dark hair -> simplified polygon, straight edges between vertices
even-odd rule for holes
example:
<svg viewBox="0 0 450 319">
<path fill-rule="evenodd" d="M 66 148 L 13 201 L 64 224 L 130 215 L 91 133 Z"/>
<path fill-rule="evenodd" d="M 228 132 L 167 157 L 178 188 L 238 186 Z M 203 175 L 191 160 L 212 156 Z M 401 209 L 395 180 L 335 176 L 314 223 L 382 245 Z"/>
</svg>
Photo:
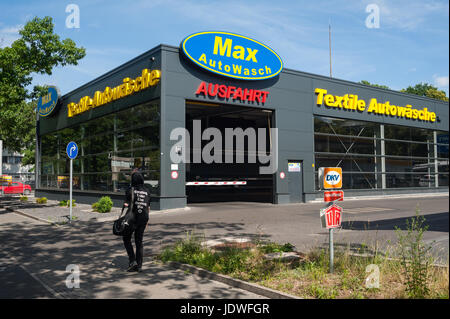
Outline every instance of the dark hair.
<svg viewBox="0 0 450 319">
<path fill-rule="evenodd" d="M 131 177 L 131 186 L 134 187 L 144 185 L 144 179 L 141 173 L 137 172 L 134 172 Z"/>
</svg>

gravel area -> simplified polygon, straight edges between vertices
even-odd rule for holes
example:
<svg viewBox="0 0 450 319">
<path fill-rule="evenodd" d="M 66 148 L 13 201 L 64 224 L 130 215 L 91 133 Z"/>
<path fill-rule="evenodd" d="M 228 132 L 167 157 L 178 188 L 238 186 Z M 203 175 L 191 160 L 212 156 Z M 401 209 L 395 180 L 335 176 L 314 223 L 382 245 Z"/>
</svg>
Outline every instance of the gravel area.
<svg viewBox="0 0 450 319">
<path fill-rule="evenodd" d="M 17 197 L 1 201 L 2 206 L 7 206 L 23 213 L 52 223 L 61 224 L 65 224 L 69 222 L 70 211 L 69 207 L 65 207 L 59 206 L 59 201 L 50 200 L 45 204 L 37 204 L 35 198 L 29 196 L 27 202 L 19 202 Z M 102 213 L 94 212 L 90 204 L 76 204 L 72 209 L 72 219 L 78 221 L 114 221 L 120 214 L 122 208 L 113 207 L 109 213 Z"/>
</svg>

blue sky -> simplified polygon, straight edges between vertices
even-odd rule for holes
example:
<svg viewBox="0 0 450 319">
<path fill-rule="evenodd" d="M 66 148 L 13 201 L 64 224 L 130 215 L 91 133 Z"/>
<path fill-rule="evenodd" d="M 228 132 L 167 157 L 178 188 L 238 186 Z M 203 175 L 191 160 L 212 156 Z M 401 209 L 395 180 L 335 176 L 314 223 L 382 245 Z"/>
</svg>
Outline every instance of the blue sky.
<svg viewBox="0 0 450 319">
<path fill-rule="evenodd" d="M 78 1 L 44 1 L 0 0 L 0 46 L 7 46 L 18 37 L 18 29 L 34 16 L 52 16 L 56 31 L 63 38 L 68 37 L 87 49 L 87 55 L 78 65 L 55 69 L 51 76 L 36 76 L 34 83 L 58 85 L 63 95 L 161 43 L 178 46 L 184 37 L 195 32 L 207 30 L 231 31 L 251 37 L 270 46 L 283 58 L 284 67 L 322 75 L 329 75 L 328 25 L 331 20 L 332 39 L 333 77 L 357 82 L 363 80 L 386 85 L 395 90 L 422 82 L 431 83 L 449 94 L 449 5 L 447 1 L 429 0 L 371 0 L 351 1 L 347 0 L 311 1 L 228 1 L 160 0 L 108 1 L 100 0 Z M 66 28 L 66 6 L 72 3 L 78 5 L 80 12 L 80 28 Z M 380 12 L 379 28 L 366 28 L 368 14 L 365 7 L 376 3 Z"/>
</svg>

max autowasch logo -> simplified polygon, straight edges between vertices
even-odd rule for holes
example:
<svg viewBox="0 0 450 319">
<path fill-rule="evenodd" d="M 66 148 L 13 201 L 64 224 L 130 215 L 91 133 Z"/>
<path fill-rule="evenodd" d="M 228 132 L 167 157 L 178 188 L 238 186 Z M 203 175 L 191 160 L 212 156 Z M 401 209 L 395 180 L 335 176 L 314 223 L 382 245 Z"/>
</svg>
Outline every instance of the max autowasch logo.
<svg viewBox="0 0 450 319">
<path fill-rule="evenodd" d="M 210 31 L 196 33 L 189 36 L 184 39 L 181 44 L 182 52 L 192 61 L 199 66 L 214 73 L 233 78 L 248 80 L 261 80 L 271 78 L 277 75 L 281 72 L 283 65 L 282 61 L 276 52 L 269 47 L 253 39 L 237 34 L 226 32 Z"/>
<path fill-rule="evenodd" d="M 47 93 L 39 98 L 37 106 L 37 108 L 39 115 L 45 117 L 51 115 L 55 110 L 58 102 L 59 94 L 57 87 L 53 86 L 49 86 L 47 89 Z"/>
</svg>

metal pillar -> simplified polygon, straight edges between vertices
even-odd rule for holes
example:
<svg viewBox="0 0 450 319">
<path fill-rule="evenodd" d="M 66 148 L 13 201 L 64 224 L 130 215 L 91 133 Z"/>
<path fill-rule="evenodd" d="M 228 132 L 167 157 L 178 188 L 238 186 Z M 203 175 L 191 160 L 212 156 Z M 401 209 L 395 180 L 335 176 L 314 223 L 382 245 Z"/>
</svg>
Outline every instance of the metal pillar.
<svg viewBox="0 0 450 319">
<path fill-rule="evenodd" d="M 381 139 L 380 143 L 381 159 L 381 163 L 382 181 L 382 189 L 386 189 L 386 172 L 385 153 L 385 137 L 384 126 L 382 123 L 380 126 L 380 137 Z"/>
</svg>

